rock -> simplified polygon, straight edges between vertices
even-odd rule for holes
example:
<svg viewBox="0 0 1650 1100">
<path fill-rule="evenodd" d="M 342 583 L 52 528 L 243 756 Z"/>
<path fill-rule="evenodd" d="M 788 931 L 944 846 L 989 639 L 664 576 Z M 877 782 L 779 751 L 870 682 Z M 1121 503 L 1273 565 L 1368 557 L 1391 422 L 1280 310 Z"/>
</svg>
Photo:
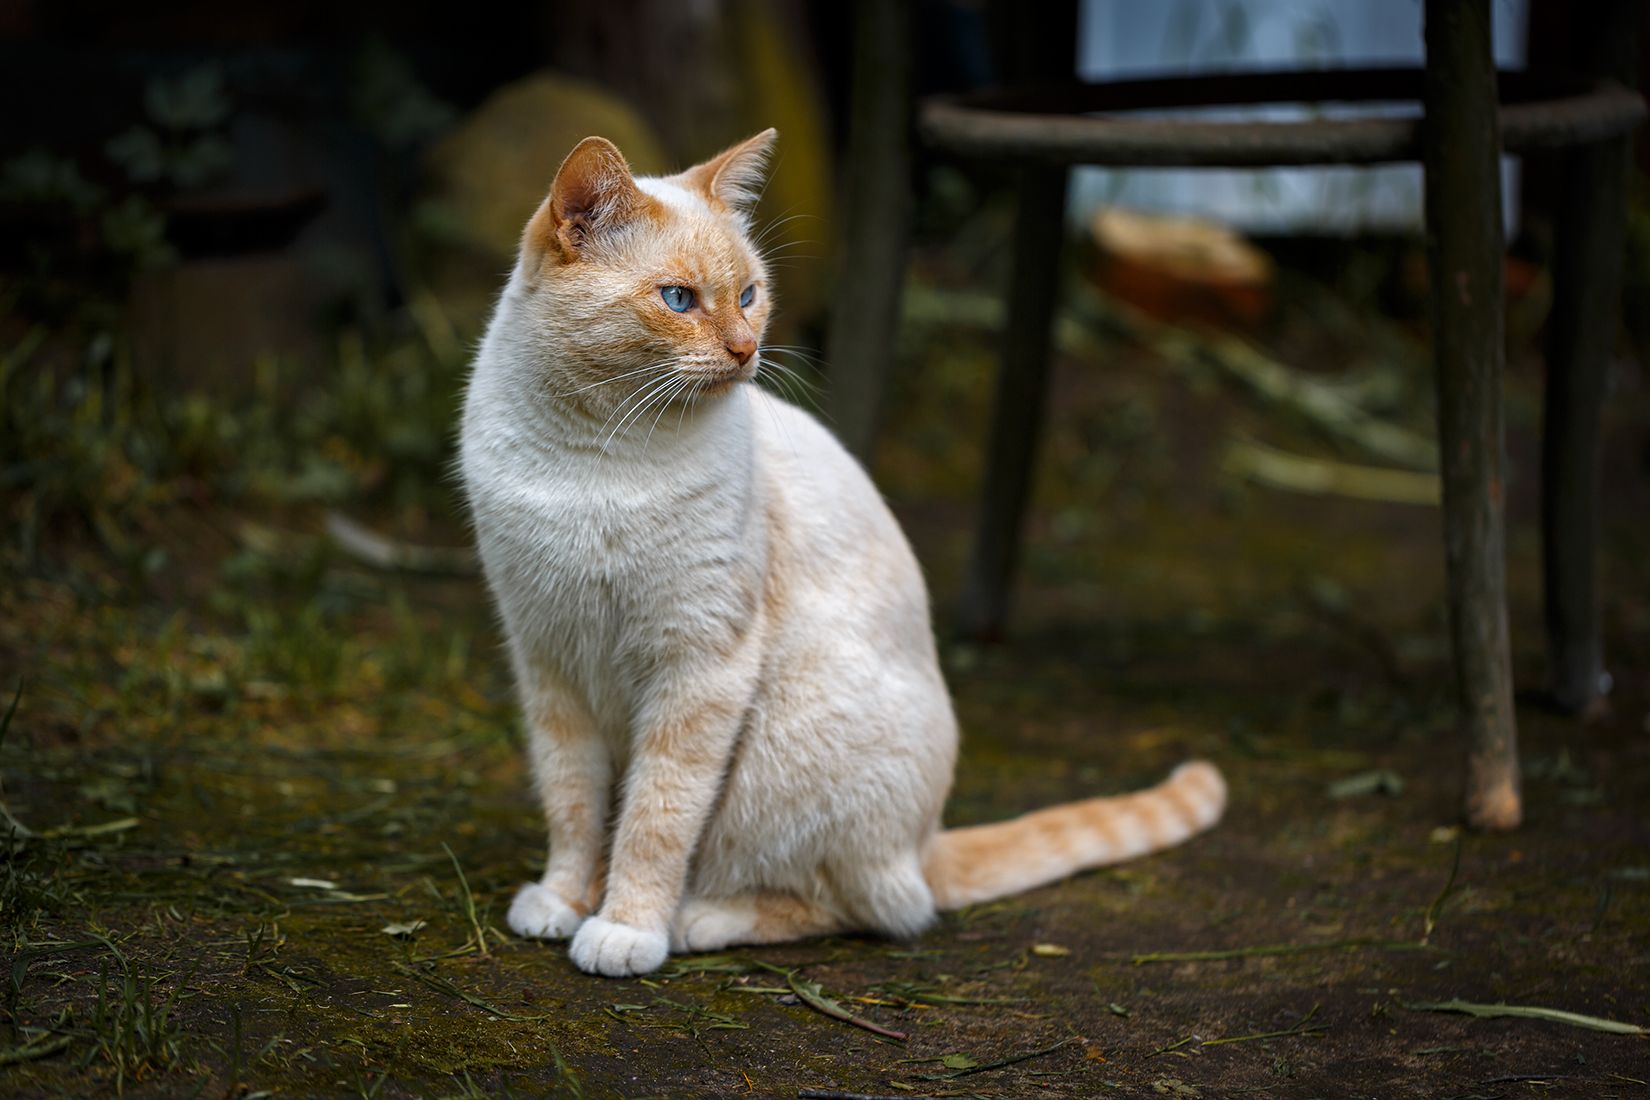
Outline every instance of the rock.
<svg viewBox="0 0 1650 1100">
<path fill-rule="evenodd" d="M 609 138 L 623 151 L 636 174 L 655 174 L 673 169 L 650 125 L 629 106 L 589 83 L 547 71 L 525 77 L 498 90 L 429 153 L 430 188 L 423 208 L 424 222 L 450 243 L 472 247 L 502 261 L 514 258 L 523 226 L 543 199 L 564 156 L 580 139 L 594 134 Z"/>
</svg>

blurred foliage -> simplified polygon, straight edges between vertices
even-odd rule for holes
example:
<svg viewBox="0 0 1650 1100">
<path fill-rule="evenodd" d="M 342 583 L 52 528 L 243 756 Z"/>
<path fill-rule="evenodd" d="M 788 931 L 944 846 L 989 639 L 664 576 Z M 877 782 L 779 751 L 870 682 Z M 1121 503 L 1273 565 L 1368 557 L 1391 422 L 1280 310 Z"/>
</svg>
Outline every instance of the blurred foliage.
<svg viewBox="0 0 1650 1100">
<path fill-rule="evenodd" d="M 351 99 L 354 115 L 378 141 L 391 150 L 409 149 L 430 139 L 455 122 L 458 114 L 453 107 L 435 96 L 419 81 L 410 62 L 381 39 L 375 37 L 363 47 L 356 59 Z"/>
<path fill-rule="evenodd" d="M 323 383 L 268 356 L 260 361 L 251 390 L 240 397 L 176 392 L 136 374 L 123 338 L 115 333 L 55 338 L 37 326 L 0 355 L 0 484 L 5 490 L 3 547 L 33 562 L 53 543 L 50 536 L 80 530 L 142 570 L 150 541 L 142 535 L 160 507 L 182 502 L 265 508 L 318 503 L 392 509 L 425 517 L 448 515 L 454 510 L 447 474 L 464 364 L 464 344 L 450 339 L 435 348 L 419 328 L 372 338 L 350 329 L 340 337 Z"/>
<path fill-rule="evenodd" d="M 0 164 L 0 221 L 4 224 L 15 259 L 8 265 L 23 274 L 30 313 L 80 312 L 88 291 L 119 294 L 134 273 L 172 263 L 176 256 L 165 238 L 164 220 L 148 199 L 135 193 L 112 197 L 107 189 L 88 180 L 74 161 L 45 149 L 31 149 Z"/>
<path fill-rule="evenodd" d="M 129 179 L 138 184 L 163 184 L 185 189 L 201 187 L 224 178 L 233 166 L 234 151 L 222 129 L 231 117 L 232 107 L 220 68 L 208 64 L 173 78 L 151 79 L 144 91 L 145 121 L 132 126 L 107 142 L 104 153 L 124 169 Z"/>
</svg>

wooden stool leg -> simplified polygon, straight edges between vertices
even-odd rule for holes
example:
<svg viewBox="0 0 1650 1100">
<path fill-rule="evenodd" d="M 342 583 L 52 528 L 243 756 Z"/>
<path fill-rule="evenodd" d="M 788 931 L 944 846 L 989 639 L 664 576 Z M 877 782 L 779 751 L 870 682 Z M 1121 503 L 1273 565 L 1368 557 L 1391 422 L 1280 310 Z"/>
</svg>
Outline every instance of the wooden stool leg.
<svg viewBox="0 0 1650 1100">
<path fill-rule="evenodd" d="M 829 377 L 829 407 L 834 429 L 848 450 L 869 466 L 879 415 L 894 354 L 904 274 L 911 202 L 912 5 L 862 0 L 855 7 L 854 58 L 851 117 L 841 205 L 846 225 L 824 351 Z"/>
<path fill-rule="evenodd" d="M 1602 704 L 1608 682 L 1603 663 L 1595 564 L 1600 525 L 1599 423 L 1619 315 L 1630 144 L 1625 138 L 1566 151 L 1555 218 L 1554 297 L 1548 332 L 1543 464 L 1542 518 L 1549 675 L 1553 702 L 1569 713 L 1584 713 Z M 1576 27 L 1585 40 L 1575 60 L 1580 71 L 1633 83 L 1634 50 L 1643 13 L 1642 0 L 1603 0 Z"/>
<path fill-rule="evenodd" d="M 1503 238 L 1496 83 L 1491 48 L 1489 0 L 1427 0 L 1423 146 L 1426 213 L 1433 308 L 1448 596 L 1459 716 L 1468 743 L 1464 816 L 1475 828 L 1515 828 L 1522 816 L 1505 594 L 1504 455 L 1502 394 L 1503 342 Z"/>
<path fill-rule="evenodd" d="M 1550 685 L 1555 703 L 1569 713 L 1582 713 L 1600 702 L 1604 681 L 1595 562 L 1599 532 L 1599 423 L 1609 359 L 1614 346 L 1621 281 L 1628 143 L 1620 140 L 1568 151 L 1560 211 L 1555 220 L 1554 298 L 1549 333 L 1543 448 L 1542 524 Z"/>
<path fill-rule="evenodd" d="M 1067 174 L 1065 168 L 1031 167 L 1023 168 L 1017 185 L 1018 211 L 1008 299 L 1009 308 L 1005 343 L 997 385 L 983 503 L 974 552 L 959 608 L 959 627 L 964 636 L 993 641 L 1002 637 L 1044 411 L 1063 233 Z"/>
</svg>

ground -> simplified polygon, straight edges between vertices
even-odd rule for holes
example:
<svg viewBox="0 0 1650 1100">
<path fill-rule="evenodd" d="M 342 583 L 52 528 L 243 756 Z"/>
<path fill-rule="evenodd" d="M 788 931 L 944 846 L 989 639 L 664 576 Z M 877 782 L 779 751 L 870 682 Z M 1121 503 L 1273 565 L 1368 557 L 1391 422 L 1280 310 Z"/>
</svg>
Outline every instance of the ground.
<svg viewBox="0 0 1650 1100">
<path fill-rule="evenodd" d="M 948 819 L 959 825 L 1152 782 L 1192 754 L 1218 761 L 1232 786 L 1226 820 L 1175 850 L 953 915 L 906 944 L 854 936 L 672 961 L 647 980 L 599 980 L 573 970 L 562 946 L 519 941 L 501 929 L 509 897 L 541 865 L 544 839 L 525 777 L 499 640 L 477 580 L 380 571 L 359 564 L 322 538 L 323 508 L 184 488 L 151 501 L 123 534 L 60 523 L 7 553 L 0 603 L 0 673 L 22 693 L 0 751 L 12 852 L 0 872 L 7 971 L 0 1091 L 16 1096 L 802 1096 L 836 1091 L 878 1096 L 1644 1096 L 1650 1089 L 1647 1039 L 1534 1018 L 1480 1018 L 1427 1007 L 1454 1000 L 1542 1007 L 1650 1027 L 1650 531 L 1645 530 L 1644 410 L 1613 408 L 1603 580 L 1613 692 L 1609 713 L 1584 722 L 1520 703 L 1527 821 L 1511 835 L 1478 835 L 1456 828 L 1463 747 L 1453 732 L 1437 512 L 1426 505 L 1286 494 L 1230 476 L 1219 444 L 1248 438 L 1333 449 L 1323 436 L 1206 373 L 1180 371 L 1111 331 L 1108 358 L 1062 357 L 1010 643 L 942 646 L 966 739 Z M 930 575 L 943 639 L 966 548 L 987 392 L 988 340 L 939 333 L 909 354 L 876 468 Z M 1522 687 L 1542 682 L 1539 565 L 1533 506 L 1539 368 L 1515 358 L 1509 403 L 1514 474 L 1509 562 L 1516 670 Z M 462 529 L 433 522 L 414 533 L 460 542 Z"/>
</svg>

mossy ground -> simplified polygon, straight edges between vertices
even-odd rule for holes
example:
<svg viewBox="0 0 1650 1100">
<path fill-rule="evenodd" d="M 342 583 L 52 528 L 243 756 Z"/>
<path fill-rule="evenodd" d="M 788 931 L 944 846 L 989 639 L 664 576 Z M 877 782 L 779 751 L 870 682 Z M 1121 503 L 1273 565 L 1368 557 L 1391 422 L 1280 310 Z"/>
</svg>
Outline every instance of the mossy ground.
<svg viewBox="0 0 1650 1100">
<path fill-rule="evenodd" d="M 0 874 L 7 966 L 0 1091 L 17 1096 L 795 1096 L 806 1088 L 883 1095 L 1641 1096 L 1650 1090 L 1647 1041 L 1531 1020 L 1484 1020 L 1405 1007 L 1450 999 L 1548 1006 L 1650 1026 L 1650 533 L 1645 520 L 1644 410 L 1613 406 L 1604 568 L 1613 711 L 1587 724 L 1521 705 L 1527 824 L 1508 836 L 1455 831 L 1462 748 L 1452 732 L 1437 513 L 1424 507 L 1278 495 L 1221 474 L 1218 442 L 1243 435 L 1330 447 L 1305 427 L 1122 345 L 1107 362 L 1062 361 L 1011 645 L 944 648 L 966 740 L 949 818 L 958 824 L 1150 782 L 1193 753 L 1218 760 L 1232 784 L 1230 814 L 1215 831 L 1175 850 L 946 918 L 910 944 L 849 937 L 673 962 L 648 980 L 597 980 L 574 971 L 560 946 L 521 942 L 499 930 L 510 895 L 543 858 L 497 637 L 479 582 L 374 573 L 328 548 L 314 506 L 161 494 L 135 520 L 138 556 L 90 528 L 59 524 L 8 550 L 0 596 L 0 687 L 24 686 L 0 755 L 6 807 L 38 837 L 16 840 Z M 941 627 L 965 557 L 990 362 L 981 342 L 938 334 L 909 357 L 877 469 L 931 574 Z M 1541 679 L 1532 366 L 1514 361 L 1511 608 L 1519 683 Z M 793 996 L 787 970 L 904 1042 L 827 1017 Z M 1377 768 L 1402 777 L 1401 793 L 1330 798 L 1329 784 Z M 1201 961 L 1138 961 L 1144 954 L 1269 947 L 1283 950 Z"/>
</svg>

